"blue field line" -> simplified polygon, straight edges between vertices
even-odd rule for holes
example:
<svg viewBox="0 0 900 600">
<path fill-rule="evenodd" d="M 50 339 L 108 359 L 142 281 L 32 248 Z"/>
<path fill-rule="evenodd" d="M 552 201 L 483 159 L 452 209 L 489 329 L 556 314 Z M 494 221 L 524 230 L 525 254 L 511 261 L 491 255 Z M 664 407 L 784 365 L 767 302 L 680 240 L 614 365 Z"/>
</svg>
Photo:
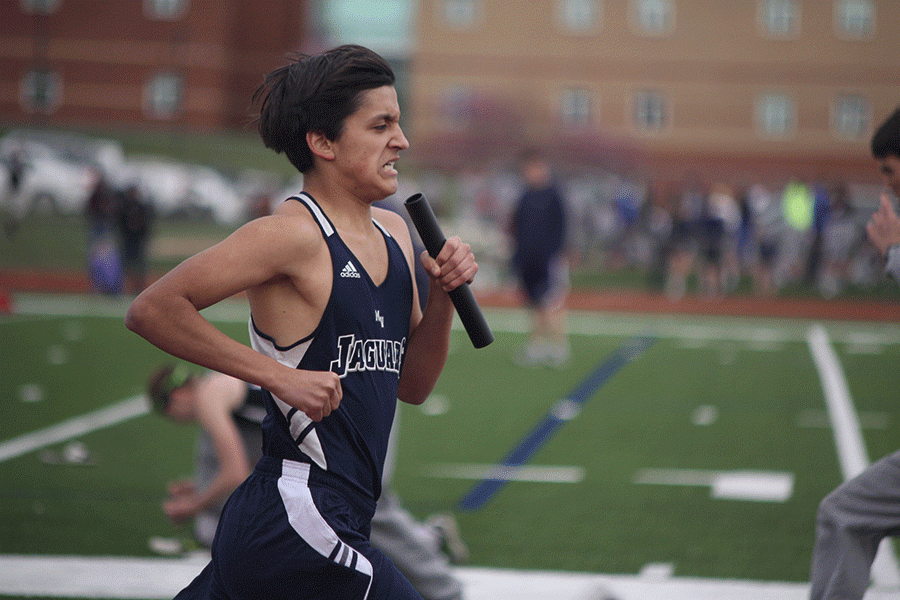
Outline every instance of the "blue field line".
<svg viewBox="0 0 900 600">
<path fill-rule="evenodd" d="M 507 456 L 498 466 L 495 473 L 499 476 L 482 480 L 459 502 L 459 507 L 465 511 L 474 511 L 480 508 L 505 486 L 510 479 L 501 475 L 525 464 L 530 458 L 553 434 L 561 425 L 575 417 L 590 397 L 624 366 L 637 358 L 659 338 L 648 333 L 631 339 L 618 348 L 573 391 L 553 406 L 548 414 Z"/>
</svg>

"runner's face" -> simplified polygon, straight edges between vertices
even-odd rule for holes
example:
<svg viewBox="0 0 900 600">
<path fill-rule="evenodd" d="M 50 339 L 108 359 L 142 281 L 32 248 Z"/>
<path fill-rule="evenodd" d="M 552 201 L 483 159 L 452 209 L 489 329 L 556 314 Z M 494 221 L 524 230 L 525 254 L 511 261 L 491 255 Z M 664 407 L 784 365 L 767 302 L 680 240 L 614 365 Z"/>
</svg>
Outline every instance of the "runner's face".
<svg viewBox="0 0 900 600">
<path fill-rule="evenodd" d="M 360 92 L 359 108 L 345 119 L 340 135 L 333 143 L 337 166 L 346 187 L 352 194 L 368 202 L 382 199 L 396 192 L 398 188 L 398 172 L 395 167 L 401 151 L 408 148 L 409 144 L 399 125 L 400 111 L 395 89 L 390 85 Z"/>
<path fill-rule="evenodd" d="M 878 160 L 879 168 L 885 184 L 891 188 L 895 196 L 900 197 L 900 156 L 892 154 Z"/>
</svg>

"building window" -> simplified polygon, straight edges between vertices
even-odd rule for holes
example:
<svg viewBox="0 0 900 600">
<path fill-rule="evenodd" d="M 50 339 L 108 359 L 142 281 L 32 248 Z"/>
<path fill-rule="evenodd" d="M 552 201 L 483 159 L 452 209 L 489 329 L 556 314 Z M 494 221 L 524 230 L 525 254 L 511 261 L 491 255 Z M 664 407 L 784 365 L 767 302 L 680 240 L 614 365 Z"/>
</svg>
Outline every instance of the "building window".
<svg viewBox="0 0 900 600">
<path fill-rule="evenodd" d="M 835 28 L 838 35 L 843 38 L 858 39 L 872 37 L 875 30 L 876 8 L 873 0 L 835 0 L 834 7 Z"/>
<path fill-rule="evenodd" d="M 148 18 L 160 20 L 176 20 L 181 18 L 186 12 L 188 8 L 189 0 L 144 0 L 144 11 Z"/>
<path fill-rule="evenodd" d="M 482 16 L 482 9 L 480 0 L 443 0 L 442 7 L 442 13 L 443 21 L 452 29 L 460 31 L 469 30 L 474 28 L 481 22 Z"/>
<path fill-rule="evenodd" d="M 571 88 L 563 90 L 560 96 L 560 103 L 559 107 L 560 115 L 563 126 L 573 128 L 578 128 L 589 126 L 592 120 L 592 100 L 590 91 L 582 88 Z"/>
<path fill-rule="evenodd" d="M 772 37 L 795 37 L 799 35 L 801 18 L 799 5 L 797 0 L 758 0 L 758 21 L 761 31 L 765 34 Z"/>
<path fill-rule="evenodd" d="M 602 0 L 556 0 L 556 11 L 557 21 L 561 30 L 566 33 L 573 34 L 586 34 L 597 30 L 602 22 Z"/>
<path fill-rule="evenodd" d="M 51 14 L 57 9 L 61 1 L 62 0 L 21 0 L 21 5 L 24 12 L 35 14 Z"/>
<path fill-rule="evenodd" d="M 25 74 L 20 84 L 20 100 L 22 105 L 27 112 L 34 113 L 49 114 L 55 111 L 62 102 L 62 79 L 58 73 L 41 69 L 35 69 Z"/>
<path fill-rule="evenodd" d="M 145 86 L 144 99 L 144 109 L 146 114 L 152 118 L 159 119 L 173 119 L 181 109 L 183 100 L 183 77 L 176 73 L 161 73 L 154 76 Z"/>
<path fill-rule="evenodd" d="M 636 93 L 634 108 L 634 122 L 636 127 L 642 131 L 652 133 L 658 133 L 668 128 L 669 122 L 668 103 L 665 97 L 661 92 L 653 90 L 643 90 Z"/>
<path fill-rule="evenodd" d="M 766 137 L 788 137 L 796 130 L 796 109 L 794 101 L 788 95 L 780 93 L 762 94 L 757 100 L 756 114 L 757 126 L 762 135 Z"/>
<path fill-rule="evenodd" d="M 832 103 L 832 130 L 837 138 L 851 140 L 859 140 L 866 139 L 869 135 L 871 120 L 871 106 L 867 99 L 860 95 L 848 93 L 836 95 Z"/>
<path fill-rule="evenodd" d="M 631 0 L 631 9 L 632 21 L 637 31 L 643 35 L 658 36 L 669 34 L 674 29 L 675 19 L 675 10 L 673 0 Z"/>
</svg>

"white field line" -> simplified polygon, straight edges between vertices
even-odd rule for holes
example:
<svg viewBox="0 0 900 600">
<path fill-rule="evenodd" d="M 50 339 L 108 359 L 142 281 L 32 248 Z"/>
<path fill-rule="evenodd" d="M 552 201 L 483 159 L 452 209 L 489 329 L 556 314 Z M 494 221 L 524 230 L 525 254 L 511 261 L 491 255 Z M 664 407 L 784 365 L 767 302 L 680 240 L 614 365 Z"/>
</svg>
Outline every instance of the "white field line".
<svg viewBox="0 0 900 600">
<path fill-rule="evenodd" d="M 794 483 L 794 474 L 787 472 L 744 470 L 722 471 L 679 469 L 643 469 L 635 475 L 634 482 L 638 484 L 709 487 L 712 498 L 727 500 L 778 502 L 786 502 L 792 495 Z"/>
<path fill-rule="evenodd" d="M 807 336 L 808 343 L 821 380 L 829 416 L 834 433 L 838 456 L 844 478 L 851 479 L 867 468 L 869 461 L 859 421 L 842 367 L 831 345 L 827 332 L 823 326 L 816 324 L 809 329 Z M 884 538 L 872 566 L 871 576 L 876 586 L 884 588 L 895 588 L 900 585 L 900 565 L 890 539 Z"/>
<path fill-rule="evenodd" d="M 0 462 L 23 455 L 29 452 L 110 426 L 115 425 L 132 418 L 149 413 L 149 405 L 144 395 L 137 395 L 96 411 L 67 420 L 55 425 L 14 438 L 0 443 Z"/>
<path fill-rule="evenodd" d="M 807 340 L 821 380 L 829 417 L 834 432 L 839 460 L 844 478 L 849 479 L 859 474 L 869 465 L 869 461 L 858 417 L 850 395 L 849 388 L 842 367 L 832 347 L 827 333 L 821 325 L 815 325 L 808 330 Z"/>
<path fill-rule="evenodd" d="M 646 333 L 649 329 L 657 337 L 698 343 L 730 341 L 746 343 L 749 349 L 772 350 L 785 342 L 804 342 L 810 321 L 802 319 L 771 319 L 748 317 L 703 317 L 691 315 L 636 315 L 621 313 L 582 311 L 570 311 L 567 319 L 571 335 L 587 336 L 606 335 L 627 337 Z M 22 293 L 14 295 L 14 313 L 0 324 L 59 317 L 98 316 L 116 318 L 123 317 L 130 301 L 128 297 L 109 298 L 101 296 L 91 296 Z M 894 324 L 834 321 L 828 325 L 832 338 L 838 342 L 853 345 L 883 346 L 900 345 L 900 328 Z M 492 330 L 499 332 L 526 333 L 529 329 L 529 317 L 524 310 L 516 308 L 485 308 L 485 316 Z M 229 299 L 205 309 L 201 313 L 211 321 L 247 323 L 250 309 L 244 299 Z M 463 329 L 456 317 L 453 325 L 455 329 Z"/>
<path fill-rule="evenodd" d="M 634 600 L 651 598 L 657 600 L 804 600 L 808 597 L 808 585 L 799 583 L 748 581 L 630 575 L 610 575 L 541 571 L 520 571 L 472 567 L 456 567 L 454 573 L 462 583 L 467 600 L 597 600 L 605 599 Z M 0 594 L 19 596 L 49 596 L 69 598 L 162 599 L 173 598 L 205 565 L 206 557 L 201 555 L 184 558 L 146 558 L 0 555 Z M 889 596 L 871 590 L 865 600 L 888 600 Z"/>
<path fill-rule="evenodd" d="M 425 474 L 431 477 L 482 480 L 495 480 L 544 483 L 579 483 L 584 479 L 585 473 L 584 468 L 573 466 L 545 466 L 535 465 L 509 466 L 493 464 L 436 464 L 425 468 Z"/>
</svg>

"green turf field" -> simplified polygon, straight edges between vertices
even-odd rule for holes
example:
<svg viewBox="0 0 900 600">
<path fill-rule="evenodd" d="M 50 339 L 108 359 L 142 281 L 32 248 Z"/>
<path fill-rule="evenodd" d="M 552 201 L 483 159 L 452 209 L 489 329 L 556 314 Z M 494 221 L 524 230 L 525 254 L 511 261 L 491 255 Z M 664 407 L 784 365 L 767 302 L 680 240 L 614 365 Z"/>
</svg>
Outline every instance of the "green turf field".
<svg viewBox="0 0 900 600">
<path fill-rule="evenodd" d="M 461 330 L 455 330 L 451 357 L 433 397 L 421 407 L 402 407 L 400 455 L 395 485 L 410 510 L 420 518 L 439 511 L 453 511 L 471 550 L 471 565 L 631 574 L 652 563 L 670 564 L 676 575 L 802 582 L 807 580 L 817 502 L 842 479 L 833 434 L 828 422 L 822 383 L 811 354 L 807 321 L 572 314 L 573 361 L 565 370 L 532 370 L 516 366 L 510 359 L 524 339 L 525 315 L 512 309 L 487 311 L 497 341 L 482 350 L 474 350 Z M 10 417 L 0 422 L 0 554 L 50 554 L 150 556 L 149 537 L 188 537 L 188 528 L 169 525 L 159 508 L 166 482 L 191 472 L 194 430 L 148 414 L 121 419 L 108 426 L 41 445 L 23 436 L 111 406 L 134 406 L 147 374 L 166 357 L 122 326 L 123 301 L 104 298 L 21 296 L 16 303 L 26 314 L 0 317 L 0 395 Z M 900 388 L 900 328 L 889 324 L 825 323 L 831 345 L 841 363 L 861 423 L 869 456 L 874 459 L 900 447 L 900 423 L 896 417 L 896 390 Z M 463 510 L 458 504 L 478 483 L 477 472 L 499 462 L 553 411 L 564 420 L 525 463 L 545 481 L 510 481 L 476 510 Z M 655 341 L 619 367 L 574 410 L 563 401 L 624 345 L 646 333 Z M 242 304 L 229 302 L 206 313 L 224 332 L 246 343 L 246 313 Z M 72 440 L 83 442 L 92 453 L 93 465 L 46 464 L 47 451 L 57 454 Z M 739 484 L 750 474 L 761 479 L 747 490 Z M 775 497 L 753 497 L 762 491 Z"/>
</svg>

